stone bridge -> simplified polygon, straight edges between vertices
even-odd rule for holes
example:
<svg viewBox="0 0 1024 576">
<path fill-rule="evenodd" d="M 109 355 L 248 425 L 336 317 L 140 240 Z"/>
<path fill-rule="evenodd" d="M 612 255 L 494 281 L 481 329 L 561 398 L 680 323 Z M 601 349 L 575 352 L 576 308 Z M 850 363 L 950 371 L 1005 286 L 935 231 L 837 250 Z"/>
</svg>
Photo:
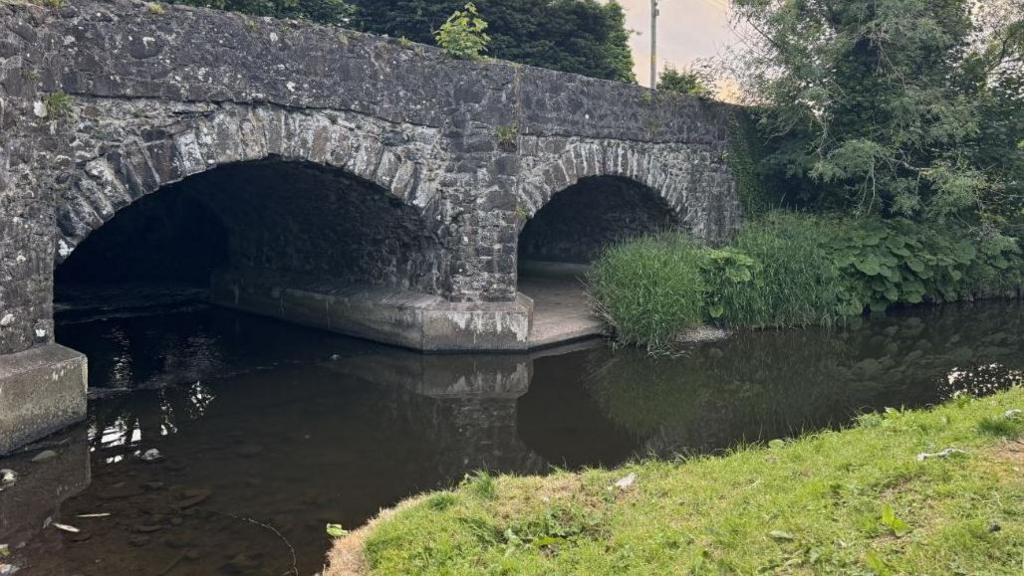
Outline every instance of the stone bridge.
<svg viewBox="0 0 1024 576">
<path fill-rule="evenodd" d="M 54 344 L 53 281 L 94 241 L 110 275 L 139 260 L 112 253 L 135 244 L 133 235 L 102 239 L 107 222 L 133 211 L 159 213 L 178 198 L 190 201 L 177 223 L 183 241 L 223 238 L 223 249 L 199 250 L 191 261 L 210 261 L 211 297 L 216 303 L 427 351 L 527 349 L 534 305 L 517 291 L 517 264 L 521 259 L 586 261 L 610 241 L 667 227 L 681 227 L 710 242 L 724 238 L 739 225 L 739 206 L 725 156 L 734 109 L 711 102 L 505 62 L 453 60 L 435 48 L 323 26 L 207 10 L 125 1 L 74 0 L 60 8 L 0 3 L 0 453 L 82 416 L 85 361 L 79 354 Z M 153 253 L 147 265 L 158 270 L 169 261 Z"/>
</svg>

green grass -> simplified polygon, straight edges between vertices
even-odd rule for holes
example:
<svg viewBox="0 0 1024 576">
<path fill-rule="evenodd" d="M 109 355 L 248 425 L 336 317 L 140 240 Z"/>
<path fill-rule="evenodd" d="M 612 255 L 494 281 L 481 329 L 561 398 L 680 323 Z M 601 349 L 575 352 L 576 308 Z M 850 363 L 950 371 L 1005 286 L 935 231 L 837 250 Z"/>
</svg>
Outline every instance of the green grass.
<svg viewBox="0 0 1024 576">
<path fill-rule="evenodd" d="M 666 234 L 639 240 L 610 249 L 593 269 L 590 278 L 591 293 L 601 316 L 615 331 L 617 337 L 622 343 L 642 345 L 651 350 L 667 348 L 681 330 L 702 323 L 705 314 L 703 296 L 705 285 L 700 269 L 702 250 L 694 241 L 681 234 Z"/>
<path fill-rule="evenodd" d="M 798 214 L 774 213 L 740 231 L 731 246 L 754 259 L 758 263 L 751 283 L 717 282 L 716 293 L 720 296 L 724 310 L 721 320 L 728 325 L 760 328 L 788 326 L 831 325 L 839 321 L 844 283 L 824 241 L 831 233 L 832 223 L 828 220 Z"/>
<path fill-rule="evenodd" d="M 930 411 L 888 411 L 863 417 L 855 428 L 811 435 L 794 441 L 741 449 L 727 456 L 679 462 L 646 461 L 610 471 L 592 470 L 577 474 L 562 472 L 544 478 L 500 476 L 486 481 L 492 487 L 481 490 L 479 476 L 456 489 L 423 498 L 377 523 L 366 534 L 363 549 L 371 575 L 499 575 L 805 574 L 1020 575 L 1024 570 L 1024 445 L 1019 440 L 1024 424 L 1005 415 L 1009 409 L 1024 407 L 1024 391 L 1018 388 L 983 399 L 961 399 Z M 965 451 L 946 458 L 917 459 L 918 453 L 937 453 L 948 447 Z M 637 482 L 626 490 L 614 486 L 617 480 L 635 472 Z"/>
<path fill-rule="evenodd" d="M 1024 255 L 1017 240 L 994 232 L 876 218 L 852 219 L 775 211 L 747 223 L 730 245 L 721 250 L 697 245 L 680 231 L 613 245 L 594 265 L 588 283 L 598 310 L 622 343 L 639 345 L 658 352 L 672 348 L 680 333 L 705 322 L 732 327 L 762 328 L 838 324 L 867 310 L 881 313 L 892 307 L 931 302 L 946 302 L 1015 295 L 1024 281 Z"/>
</svg>

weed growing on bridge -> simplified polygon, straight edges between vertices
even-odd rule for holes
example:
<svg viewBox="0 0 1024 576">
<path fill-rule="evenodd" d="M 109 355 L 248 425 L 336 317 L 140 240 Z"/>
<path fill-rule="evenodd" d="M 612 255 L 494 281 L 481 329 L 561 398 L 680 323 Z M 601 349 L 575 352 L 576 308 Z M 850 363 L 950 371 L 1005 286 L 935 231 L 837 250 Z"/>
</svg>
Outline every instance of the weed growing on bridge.
<svg viewBox="0 0 1024 576">
<path fill-rule="evenodd" d="M 495 130 L 495 136 L 500 149 L 507 152 L 511 152 L 516 150 L 519 131 L 518 127 L 514 125 L 498 125 Z"/>
<path fill-rule="evenodd" d="M 71 96 L 62 91 L 56 91 L 46 96 L 44 103 L 48 117 L 55 119 L 67 116 L 71 113 L 72 105 Z"/>
<path fill-rule="evenodd" d="M 164 6 L 157 2 L 151 2 L 147 3 L 146 7 L 149 13 L 157 15 L 165 14 L 166 10 Z"/>
<path fill-rule="evenodd" d="M 456 58 L 471 60 L 480 60 L 490 42 L 490 38 L 485 32 L 489 25 L 479 14 L 475 5 L 471 2 L 465 5 L 464 10 L 458 10 L 454 12 L 434 35 L 439 46 L 449 55 Z"/>
</svg>

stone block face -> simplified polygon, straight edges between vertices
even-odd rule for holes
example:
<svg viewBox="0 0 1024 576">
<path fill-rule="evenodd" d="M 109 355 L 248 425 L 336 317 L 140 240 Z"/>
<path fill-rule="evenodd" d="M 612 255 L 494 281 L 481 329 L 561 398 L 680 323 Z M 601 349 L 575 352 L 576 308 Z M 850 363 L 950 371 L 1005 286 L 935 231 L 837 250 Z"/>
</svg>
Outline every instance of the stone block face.
<svg viewBox="0 0 1024 576">
<path fill-rule="evenodd" d="M 20 446 L 63 428 L 85 418 L 87 377 L 86 358 L 78 352 L 56 344 L 48 344 L 17 353 L 0 356 L 0 455 L 6 454 Z"/>
</svg>

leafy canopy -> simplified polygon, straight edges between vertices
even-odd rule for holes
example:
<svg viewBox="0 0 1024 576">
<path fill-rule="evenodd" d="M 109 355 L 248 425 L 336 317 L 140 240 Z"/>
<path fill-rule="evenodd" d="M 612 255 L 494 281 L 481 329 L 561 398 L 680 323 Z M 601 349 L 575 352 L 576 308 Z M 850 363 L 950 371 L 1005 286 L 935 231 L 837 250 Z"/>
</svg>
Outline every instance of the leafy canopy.
<svg viewBox="0 0 1024 576">
<path fill-rule="evenodd" d="M 712 85 L 713 80 L 709 71 L 701 69 L 687 69 L 679 71 L 671 67 L 666 67 L 660 75 L 657 86 L 658 90 L 674 93 L 685 94 L 701 97 L 711 97 L 713 93 Z"/>
<path fill-rule="evenodd" d="M 988 122 L 1005 123 L 991 110 L 1007 107 L 993 100 L 990 69 L 982 63 L 994 55 L 973 45 L 979 31 L 970 0 L 735 0 L 737 16 L 760 34 L 763 41 L 744 60 L 746 85 L 764 107 L 762 131 L 773 138 L 778 150 L 769 158 L 773 167 L 798 182 L 797 200 L 816 206 L 939 219 L 989 214 L 1006 196 L 1008 180 L 1004 172 L 989 170 L 978 153 L 986 147 L 989 158 L 1019 152 L 986 134 Z"/>
<path fill-rule="evenodd" d="M 497 58 L 600 78 L 633 82 L 633 59 L 628 45 L 629 33 L 625 27 L 625 13 L 616 1 L 606 3 L 595 0 L 477 0 L 474 5 L 488 22 L 487 33 L 491 39 L 487 54 Z M 433 31 L 439 30 L 452 13 L 463 8 L 464 0 L 351 0 L 359 9 L 354 21 L 356 27 L 368 32 L 406 38 L 419 43 L 434 43 Z"/>
</svg>

